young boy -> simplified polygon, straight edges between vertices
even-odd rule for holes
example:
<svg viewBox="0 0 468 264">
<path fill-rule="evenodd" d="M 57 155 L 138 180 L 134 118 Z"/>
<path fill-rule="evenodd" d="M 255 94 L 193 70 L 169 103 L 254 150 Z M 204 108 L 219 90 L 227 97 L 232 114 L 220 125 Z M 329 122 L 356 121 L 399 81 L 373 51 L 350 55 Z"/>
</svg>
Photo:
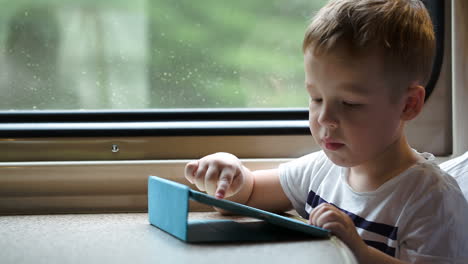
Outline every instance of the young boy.
<svg viewBox="0 0 468 264">
<path fill-rule="evenodd" d="M 306 87 L 310 96 L 309 123 L 313 137 L 323 150 L 305 156 L 271 170 L 250 171 L 235 156 L 225 153 L 217 153 L 186 164 L 186 178 L 200 189 L 221 199 L 225 198 L 266 210 L 278 212 L 294 209 L 311 224 L 328 229 L 348 245 L 360 263 L 401 263 L 405 261 L 415 263 L 468 263 L 468 206 L 456 182 L 436 165 L 432 154 L 415 152 L 408 144 L 403 131 L 406 122 L 415 118 L 421 111 L 424 101 L 426 83 L 431 70 L 435 43 L 432 24 L 426 9 L 419 0 L 333 0 L 321 9 L 307 29 L 303 45 Z"/>
</svg>

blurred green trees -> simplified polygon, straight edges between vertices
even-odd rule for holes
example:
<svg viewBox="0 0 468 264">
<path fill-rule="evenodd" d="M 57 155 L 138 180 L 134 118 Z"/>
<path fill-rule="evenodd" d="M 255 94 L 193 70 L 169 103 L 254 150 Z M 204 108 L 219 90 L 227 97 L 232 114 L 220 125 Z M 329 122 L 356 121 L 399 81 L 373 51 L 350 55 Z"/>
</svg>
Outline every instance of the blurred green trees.
<svg viewBox="0 0 468 264">
<path fill-rule="evenodd" d="M 4 8 L 0 13 L 0 110 L 35 109 L 130 109 L 165 108 L 306 107 L 307 101 L 303 80 L 303 66 L 301 48 L 303 33 L 310 17 L 325 1 L 287 0 L 235 1 L 201 0 L 155 0 L 119 1 L 107 0 L 93 1 L 23 0 L 19 1 L 1 1 Z"/>
</svg>

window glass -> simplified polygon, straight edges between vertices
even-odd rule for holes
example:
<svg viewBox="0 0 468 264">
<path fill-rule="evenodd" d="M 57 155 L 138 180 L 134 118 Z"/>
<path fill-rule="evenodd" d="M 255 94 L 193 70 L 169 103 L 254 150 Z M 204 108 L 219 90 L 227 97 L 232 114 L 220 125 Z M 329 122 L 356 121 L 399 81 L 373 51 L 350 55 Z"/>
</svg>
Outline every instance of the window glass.
<svg viewBox="0 0 468 264">
<path fill-rule="evenodd" d="M 15 1 L 1 0 L 0 21 L 0 110 L 91 109 L 201 108 L 286 107 L 307 107 L 307 99 L 304 84 L 301 44 L 305 28 L 313 12 L 322 6 L 327 0 L 275 0 L 246 0 L 230 1 L 208 0 L 98 0 L 19 0 Z"/>
</svg>

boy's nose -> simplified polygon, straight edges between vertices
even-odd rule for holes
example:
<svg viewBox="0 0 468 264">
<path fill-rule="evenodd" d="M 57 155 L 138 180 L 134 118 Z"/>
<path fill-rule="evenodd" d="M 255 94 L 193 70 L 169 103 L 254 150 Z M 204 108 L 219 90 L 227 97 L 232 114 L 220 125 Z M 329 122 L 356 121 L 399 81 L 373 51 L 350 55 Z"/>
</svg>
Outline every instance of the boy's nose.
<svg viewBox="0 0 468 264">
<path fill-rule="evenodd" d="M 326 127 L 333 128 L 337 128 L 338 126 L 338 121 L 334 113 L 330 107 L 324 106 L 323 106 L 320 113 L 318 117 L 318 123 L 323 126 Z"/>
</svg>

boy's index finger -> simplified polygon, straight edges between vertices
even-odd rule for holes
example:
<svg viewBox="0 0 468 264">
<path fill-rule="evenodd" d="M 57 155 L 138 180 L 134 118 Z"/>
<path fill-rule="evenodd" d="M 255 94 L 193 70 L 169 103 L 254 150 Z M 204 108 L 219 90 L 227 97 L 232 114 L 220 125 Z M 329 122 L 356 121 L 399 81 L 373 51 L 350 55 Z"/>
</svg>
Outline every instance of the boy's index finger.
<svg viewBox="0 0 468 264">
<path fill-rule="evenodd" d="M 225 181 L 227 180 L 223 180 L 219 179 L 221 180 L 218 183 L 217 188 L 215 193 L 215 197 L 219 199 L 223 199 L 225 197 L 226 193 L 226 191 L 229 187 L 229 182 Z"/>
<path fill-rule="evenodd" d="M 225 190 L 221 189 L 218 189 L 215 194 L 215 197 L 218 199 L 223 199 L 225 196 Z"/>
<path fill-rule="evenodd" d="M 233 175 L 232 174 L 225 171 L 223 171 L 220 176 L 217 184 L 217 188 L 215 192 L 215 197 L 219 199 L 223 199 L 226 195 L 227 191 L 231 184 L 233 179 Z"/>
</svg>

